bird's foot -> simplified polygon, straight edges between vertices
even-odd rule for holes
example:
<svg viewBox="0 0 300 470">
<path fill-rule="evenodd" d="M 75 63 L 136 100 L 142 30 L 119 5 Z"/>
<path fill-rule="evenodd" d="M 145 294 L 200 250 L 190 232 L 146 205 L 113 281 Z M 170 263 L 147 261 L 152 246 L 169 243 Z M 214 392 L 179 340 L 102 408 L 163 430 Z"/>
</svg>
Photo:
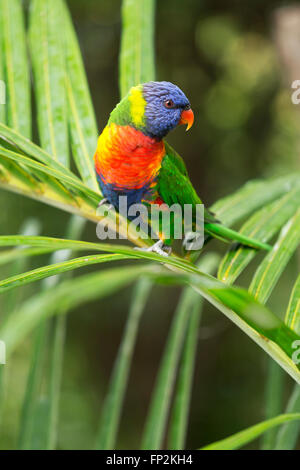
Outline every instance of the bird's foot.
<svg viewBox="0 0 300 470">
<path fill-rule="evenodd" d="M 98 207 L 102 206 L 103 205 L 107 205 L 107 209 L 109 210 L 113 209 L 114 206 L 111 204 L 107 198 L 103 198 L 98 205 Z"/>
<path fill-rule="evenodd" d="M 133 249 L 141 251 L 150 252 L 156 253 L 162 256 L 167 257 L 171 254 L 172 249 L 171 247 L 164 244 L 162 240 L 158 240 L 158 241 L 148 248 L 144 248 L 136 247 Z"/>
</svg>

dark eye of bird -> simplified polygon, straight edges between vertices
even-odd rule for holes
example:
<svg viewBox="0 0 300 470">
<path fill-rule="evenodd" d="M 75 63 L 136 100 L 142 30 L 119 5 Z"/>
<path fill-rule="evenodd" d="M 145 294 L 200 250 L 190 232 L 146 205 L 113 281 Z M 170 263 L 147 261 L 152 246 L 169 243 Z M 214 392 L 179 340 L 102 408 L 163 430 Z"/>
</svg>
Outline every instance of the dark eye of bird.
<svg viewBox="0 0 300 470">
<path fill-rule="evenodd" d="M 174 100 L 168 99 L 170 100 L 166 100 L 164 103 L 165 107 L 169 109 L 171 109 L 175 107 L 175 105 L 173 101 Z"/>
</svg>

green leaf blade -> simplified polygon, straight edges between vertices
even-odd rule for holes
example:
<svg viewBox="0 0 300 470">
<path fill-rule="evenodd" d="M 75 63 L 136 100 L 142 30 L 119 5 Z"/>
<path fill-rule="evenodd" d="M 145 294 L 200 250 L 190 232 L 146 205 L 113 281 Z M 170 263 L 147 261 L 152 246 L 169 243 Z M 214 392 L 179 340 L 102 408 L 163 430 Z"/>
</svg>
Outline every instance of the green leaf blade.
<svg viewBox="0 0 300 470">
<path fill-rule="evenodd" d="M 245 445 L 258 437 L 263 433 L 272 428 L 286 422 L 300 419 L 300 413 L 295 413 L 291 414 L 284 414 L 250 427 L 229 437 L 209 445 L 202 447 L 202 450 L 234 450 L 239 448 Z"/>
<path fill-rule="evenodd" d="M 38 125 L 40 138 L 43 148 L 64 165 L 68 166 L 69 158 L 68 135 L 66 106 L 67 102 L 65 88 L 66 73 L 61 36 L 63 29 L 62 17 L 59 0 L 33 0 L 30 11 L 30 29 L 29 33 L 31 57 L 34 75 L 38 114 Z"/>
<path fill-rule="evenodd" d="M 142 439 L 142 449 L 161 449 L 163 438 L 167 423 L 168 412 L 171 405 L 172 390 L 174 385 L 181 351 L 183 345 L 191 310 L 196 304 L 196 312 L 199 312 L 201 300 L 196 292 L 188 286 L 183 292 L 174 316 L 167 340 L 157 376 L 154 389 L 152 394 L 151 401 Z M 215 269 L 217 257 L 213 255 L 208 255 L 201 260 L 199 264 L 199 268 L 205 271 Z M 186 418 L 182 417 L 182 427 Z M 189 393 L 188 389 L 183 392 Z"/>
<path fill-rule="evenodd" d="M 9 125 L 17 130 L 26 137 L 31 137 L 31 104 L 30 81 L 28 62 L 26 47 L 25 22 L 22 8 L 22 4 L 20 0 L 0 0 L 0 14 L 1 18 L 0 22 L 3 28 L 3 41 L 5 65 L 4 64 L 7 87 L 6 86 L 7 106 L 7 116 Z"/>
<path fill-rule="evenodd" d="M 284 226 L 278 240 L 274 246 L 272 251 L 267 255 L 257 270 L 249 288 L 249 292 L 253 294 L 255 298 L 261 302 L 265 303 L 270 295 L 286 265 L 300 243 L 300 208 L 291 220 Z"/>
<path fill-rule="evenodd" d="M 264 207 L 253 215 L 243 226 L 239 233 L 258 240 L 262 242 L 266 242 L 270 240 L 275 233 L 294 215 L 300 205 L 300 186 L 285 195 L 281 198 Z M 219 267 L 218 276 L 219 279 L 229 284 L 232 284 L 254 257 L 258 251 L 241 245 L 236 249 L 230 249 L 226 254 Z"/>
<path fill-rule="evenodd" d="M 63 0 L 61 6 L 63 18 L 66 68 L 67 72 L 66 81 L 66 87 L 69 110 L 68 117 L 71 134 L 71 146 L 74 159 L 79 172 L 85 184 L 95 191 L 99 191 L 98 185 L 94 168 L 93 159 L 97 143 L 97 137 L 98 133 L 95 115 L 90 95 L 87 79 L 79 46 L 70 15 L 67 6 Z"/>
<path fill-rule="evenodd" d="M 122 340 L 114 366 L 107 393 L 103 407 L 96 445 L 96 449 L 114 449 L 120 418 L 123 401 L 128 380 L 130 367 L 140 319 L 149 296 L 152 285 L 151 281 L 146 278 L 142 278 L 137 284 L 133 294 L 133 298 L 125 328 Z"/>
<path fill-rule="evenodd" d="M 210 208 L 225 225 L 231 226 L 236 222 L 252 213 L 253 211 L 262 207 L 262 206 L 271 202 L 292 190 L 295 187 L 299 187 L 300 181 L 300 173 L 293 173 L 293 174 L 267 181 L 251 181 L 247 183 L 234 193 L 219 200 Z"/>
<path fill-rule="evenodd" d="M 285 323 L 293 330 L 299 333 L 300 333 L 300 275 L 299 275 L 296 281 L 293 289 L 291 295 L 288 307 L 285 318 Z"/>
<path fill-rule="evenodd" d="M 120 57 L 120 89 L 122 98 L 126 95 L 131 87 L 155 79 L 154 48 L 154 18 L 155 0 L 145 0 L 142 2 L 139 0 L 123 0 L 122 9 L 122 35 Z"/>
</svg>

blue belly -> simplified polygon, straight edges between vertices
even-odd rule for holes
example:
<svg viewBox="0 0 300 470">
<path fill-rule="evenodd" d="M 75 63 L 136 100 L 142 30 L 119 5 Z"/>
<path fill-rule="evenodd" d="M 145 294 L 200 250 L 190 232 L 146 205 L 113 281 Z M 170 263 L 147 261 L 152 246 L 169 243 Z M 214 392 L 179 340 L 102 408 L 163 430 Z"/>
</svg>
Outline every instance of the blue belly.
<svg viewBox="0 0 300 470">
<path fill-rule="evenodd" d="M 119 211 L 119 196 L 127 196 L 127 206 L 128 208 L 134 204 L 139 204 L 145 200 L 150 199 L 151 194 L 150 187 L 149 189 L 150 183 L 140 188 L 136 189 L 122 189 L 116 188 L 111 184 L 104 184 L 99 175 L 97 173 L 97 179 L 101 190 L 104 197 Z M 131 217 L 128 218 L 131 219 Z"/>
</svg>

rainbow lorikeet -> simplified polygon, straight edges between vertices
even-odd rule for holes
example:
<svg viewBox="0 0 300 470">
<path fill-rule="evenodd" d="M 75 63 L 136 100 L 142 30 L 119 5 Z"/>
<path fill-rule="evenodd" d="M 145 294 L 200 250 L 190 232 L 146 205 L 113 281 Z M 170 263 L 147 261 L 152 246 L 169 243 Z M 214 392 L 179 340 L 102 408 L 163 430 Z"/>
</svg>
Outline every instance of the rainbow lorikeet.
<svg viewBox="0 0 300 470">
<path fill-rule="evenodd" d="M 194 117 L 189 101 L 183 92 L 175 85 L 166 81 L 158 82 L 153 81 L 133 87 L 111 113 L 107 124 L 99 138 L 94 160 L 97 177 L 105 202 L 108 202 L 118 210 L 119 206 L 119 196 L 127 196 L 127 203 L 129 207 L 134 204 L 166 204 L 170 206 L 175 203 L 182 205 L 189 204 L 195 206 L 202 203 L 189 178 L 184 161 L 164 140 L 165 136 L 179 124 L 187 124 L 187 130 L 193 125 Z M 268 245 L 247 237 L 224 226 L 216 219 L 212 213 L 205 209 L 204 216 L 204 229 L 206 237 L 213 237 L 229 240 L 233 240 L 258 249 L 270 249 Z M 165 240 L 161 234 L 161 239 L 152 245 L 151 250 L 166 256 L 170 251 L 167 246 L 172 242 Z"/>
</svg>

